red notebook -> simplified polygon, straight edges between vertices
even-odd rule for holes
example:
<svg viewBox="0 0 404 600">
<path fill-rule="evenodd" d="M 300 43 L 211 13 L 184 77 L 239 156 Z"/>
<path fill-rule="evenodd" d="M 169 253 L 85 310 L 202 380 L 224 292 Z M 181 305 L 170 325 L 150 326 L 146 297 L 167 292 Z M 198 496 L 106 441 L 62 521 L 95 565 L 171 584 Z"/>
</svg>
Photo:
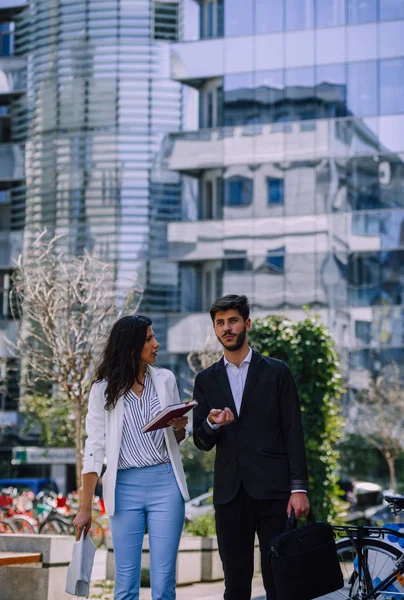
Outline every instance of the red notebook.
<svg viewBox="0 0 404 600">
<path fill-rule="evenodd" d="M 144 433 L 168 427 L 168 422 L 177 417 L 181 417 L 194 408 L 198 403 L 194 400 L 182 403 L 168 406 L 157 414 L 155 417 L 142 427 L 142 432 Z"/>
</svg>

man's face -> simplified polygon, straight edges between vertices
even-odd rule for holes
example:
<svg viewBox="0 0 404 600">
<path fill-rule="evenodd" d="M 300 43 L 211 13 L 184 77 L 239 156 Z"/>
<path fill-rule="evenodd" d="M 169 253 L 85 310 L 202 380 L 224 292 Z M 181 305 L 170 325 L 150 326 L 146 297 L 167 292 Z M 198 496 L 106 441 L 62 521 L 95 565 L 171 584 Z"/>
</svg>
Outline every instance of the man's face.
<svg viewBox="0 0 404 600">
<path fill-rule="evenodd" d="M 250 318 L 244 321 L 238 310 L 233 309 L 216 313 L 213 327 L 217 338 L 226 350 L 231 351 L 238 351 L 243 345 L 246 338 L 246 333 L 250 330 L 251 324 Z"/>
</svg>

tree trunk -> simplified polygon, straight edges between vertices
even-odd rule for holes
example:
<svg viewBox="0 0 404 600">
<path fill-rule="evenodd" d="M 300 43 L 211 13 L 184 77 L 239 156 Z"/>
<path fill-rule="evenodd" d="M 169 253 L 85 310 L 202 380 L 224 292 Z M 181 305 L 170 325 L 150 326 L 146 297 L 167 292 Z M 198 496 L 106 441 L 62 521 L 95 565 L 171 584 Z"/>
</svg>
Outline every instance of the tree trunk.
<svg viewBox="0 0 404 600">
<path fill-rule="evenodd" d="M 398 493 L 397 492 L 397 486 L 395 470 L 395 460 L 393 457 L 389 456 L 385 457 L 389 468 L 390 482 L 390 486 L 394 494 Z"/>
<path fill-rule="evenodd" d="M 83 466 L 83 457 L 84 451 L 82 417 L 82 410 L 78 407 L 75 411 L 75 417 L 76 421 L 75 426 L 75 434 L 76 456 L 76 489 L 79 495 L 79 498 L 81 498 L 82 481 L 82 476 L 81 474 Z"/>
</svg>

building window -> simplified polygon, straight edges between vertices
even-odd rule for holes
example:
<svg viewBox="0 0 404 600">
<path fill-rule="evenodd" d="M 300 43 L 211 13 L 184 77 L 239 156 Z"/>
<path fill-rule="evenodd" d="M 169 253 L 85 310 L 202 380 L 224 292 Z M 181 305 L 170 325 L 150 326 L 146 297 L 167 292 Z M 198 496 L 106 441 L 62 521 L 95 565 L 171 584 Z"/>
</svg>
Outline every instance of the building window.
<svg viewBox="0 0 404 600">
<path fill-rule="evenodd" d="M 249 270 L 249 265 L 247 257 L 247 250 L 236 250 L 224 249 L 224 270 L 228 272 L 241 272 Z"/>
<path fill-rule="evenodd" d="M 179 2 L 154 2 L 153 23 L 153 37 L 155 40 L 174 41 L 178 41 L 179 37 Z"/>
<path fill-rule="evenodd" d="M 348 64 L 348 109 L 353 116 L 378 116 L 378 86 L 377 65 L 376 61 L 368 61 Z"/>
<path fill-rule="evenodd" d="M 212 128 L 213 126 L 213 114 L 214 116 L 213 107 L 213 93 L 214 92 L 210 91 L 207 94 L 207 114 L 206 127 L 208 128 Z"/>
<path fill-rule="evenodd" d="M 212 181 L 207 180 L 205 186 L 205 204 L 204 217 L 209 220 L 213 219 L 213 185 Z"/>
<path fill-rule="evenodd" d="M 313 28 L 313 0 L 286 0 L 286 30 L 300 30 Z"/>
<path fill-rule="evenodd" d="M 228 206 L 247 206 L 251 204 L 253 199 L 253 181 L 248 178 L 239 176 L 235 176 L 225 180 L 225 204 Z"/>
<path fill-rule="evenodd" d="M 356 24 L 377 21 L 377 0 L 347 0 L 347 14 L 348 24 Z"/>
<path fill-rule="evenodd" d="M 345 25 L 345 0 L 316 0 L 315 17 L 316 23 L 316 27 L 320 28 L 323 27 L 331 27 Z"/>
<path fill-rule="evenodd" d="M 267 251 L 266 264 L 270 272 L 274 274 L 284 274 L 285 252 L 285 248 L 284 246 L 277 249 Z"/>
<path fill-rule="evenodd" d="M 253 0 L 226 0 L 225 7 L 225 32 L 226 36 L 240 36 L 251 35 L 253 32 L 253 12 L 254 14 Z"/>
<path fill-rule="evenodd" d="M 270 11 L 268 8 L 268 0 L 255 0 L 255 11 L 254 15 L 255 27 L 255 33 L 259 34 L 277 32 L 283 31 L 284 26 L 283 7 L 283 0 L 271 0 Z"/>
<path fill-rule="evenodd" d="M 403 0 L 380 0 L 380 20 L 389 20 L 404 19 L 404 4 Z"/>
<path fill-rule="evenodd" d="M 268 205 L 284 205 L 284 180 L 280 178 L 275 178 L 269 177 L 267 178 L 268 200 Z"/>
<path fill-rule="evenodd" d="M 364 321 L 356 320 L 355 323 L 355 336 L 357 341 L 365 345 L 369 345 L 371 343 L 372 335 L 372 323 L 368 321 Z"/>
<path fill-rule="evenodd" d="M 222 37 L 224 33 L 224 11 L 223 0 L 208 0 L 200 4 L 199 23 L 200 35 L 200 39 L 205 39 L 209 38 Z"/>
<path fill-rule="evenodd" d="M 395 58 L 397 59 L 385 60 L 380 61 L 380 114 L 384 115 L 404 113 L 404 58 Z"/>
<path fill-rule="evenodd" d="M 14 23 L 0 23 L 0 56 L 6 57 L 14 54 Z"/>
</svg>

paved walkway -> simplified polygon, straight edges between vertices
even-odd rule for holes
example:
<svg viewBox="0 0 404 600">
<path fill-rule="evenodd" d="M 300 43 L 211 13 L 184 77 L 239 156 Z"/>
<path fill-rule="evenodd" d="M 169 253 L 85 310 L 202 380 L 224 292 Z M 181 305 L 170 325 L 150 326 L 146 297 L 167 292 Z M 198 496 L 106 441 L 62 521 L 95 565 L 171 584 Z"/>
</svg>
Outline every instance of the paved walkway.
<svg viewBox="0 0 404 600">
<path fill-rule="evenodd" d="M 94 565 L 92 577 L 92 585 L 90 595 L 90 599 L 107 600 L 113 600 L 113 582 L 103 579 L 105 576 L 106 550 L 97 550 Z M 202 583 L 186 586 L 177 587 L 177 600 L 223 600 L 223 582 L 215 583 Z M 262 583 L 261 577 L 256 577 L 253 582 L 253 587 L 252 600 L 266 600 L 265 592 Z M 142 588 L 140 594 L 140 600 L 151 600 L 151 593 L 149 588 Z"/>
</svg>

